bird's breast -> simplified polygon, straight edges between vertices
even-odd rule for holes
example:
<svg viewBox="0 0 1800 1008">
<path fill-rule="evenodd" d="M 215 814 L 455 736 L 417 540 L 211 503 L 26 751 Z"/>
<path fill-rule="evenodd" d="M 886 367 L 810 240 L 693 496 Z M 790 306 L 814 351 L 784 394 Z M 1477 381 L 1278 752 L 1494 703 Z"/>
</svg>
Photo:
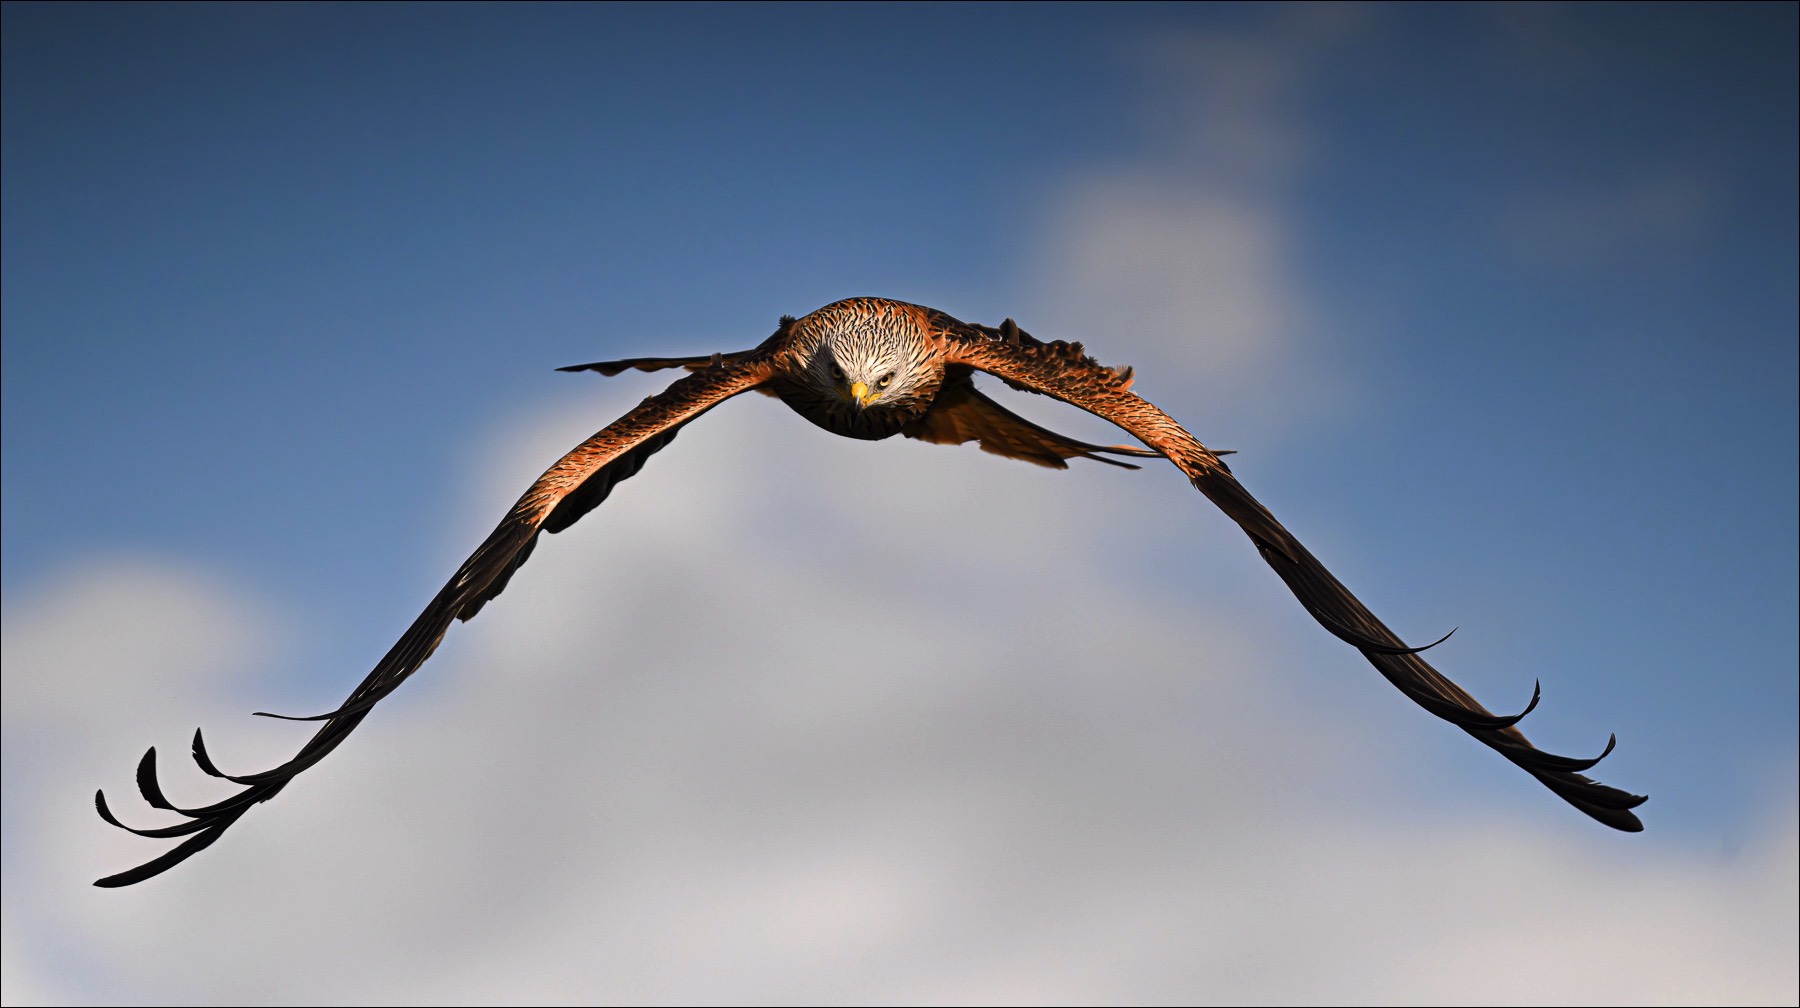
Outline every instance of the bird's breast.
<svg viewBox="0 0 1800 1008">
<path fill-rule="evenodd" d="M 824 393 L 808 385 L 784 381 L 772 383 L 776 394 L 794 411 L 821 428 L 842 436 L 865 440 L 880 440 L 895 435 L 926 412 L 930 403 L 907 400 L 884 403 L 879 401 L 867 406 L 858 405 L 848 400 Z"/>
</svg>

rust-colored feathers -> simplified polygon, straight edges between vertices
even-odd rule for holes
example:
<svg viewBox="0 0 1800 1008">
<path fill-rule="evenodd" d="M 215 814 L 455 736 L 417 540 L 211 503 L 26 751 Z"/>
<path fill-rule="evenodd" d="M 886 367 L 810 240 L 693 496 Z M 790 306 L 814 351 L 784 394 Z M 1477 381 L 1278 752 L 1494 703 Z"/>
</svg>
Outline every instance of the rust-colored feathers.
<svg viewBox="0 0 1800 1008">
<path fill-rule="evenodd" d="M 1038 341 L 1008 319 L 998 328 L 967 324 L 935 309 L 878 298 L 854 298 L 834 303 L 800 319 L 784 316 L 773 335 L 753 349 L 694 357 L 629 359 L 563 367 L 612 375 L 628 370 L 685 369 L 688 373 L 573 449 L 536 480 L 340 708 L 306 720 L 323 721 L 317 733 L 287 763 L 253 775 L 226 775 L 214 765 L 197 730 L 192 754 L 201 771 L 240 786 L 239 793 L 209 806 L 182 808 L 167 800 L 158 783 L 154 748 L 141 760 L 136 780 L 147 804 L 185 817 L 173 826 L 140 830 L 120 823 L 97 792 L 98 812 L 107 822 L 143 836 L 185 840 L 152 861 L 95 883 L 121 887 L 157 875 L 208 846 L 255 804 L 269 799 L 342 742 L 374 706 L 423 665 L 456 619 L 468 619 L 502 591 L 545 532 L 559 532 L 602 503 L 619 482 L 636 474 L 650 456 L 668 445 L 683 426 L 730 397 L 753 390 L 776 395 L 813 423 L 849 437 L 878 438 L 898 434 L 941 445 L 977 441 L 985 451 L 1059 469 L 1076 457 L 1137 469 L 1110 456 L 1170 459 L 1201 492 L 1238 524 L 1302 605 L 1326 630 L 1360 650 L 1375 668 L 1414 702 L 1496 750 L 1571 804 L 1607 826 L 1632 832 L 1643 828 L 1631 809 L 1646 800 L 1582 776 L 1598 759 L 1563 758 L 1536 749 L 1514 725 L 1520 715 L 1496 716 L 1435 669 L 1387 628 L 1244 489 L 1216 452 L 1132 390 L 1132 371 L 1101 366 L 1076 343 Z M 992 373 L 1013 389 L 1049 395 L 1113 422 L 1148 447 L 1094 445 L 1059 435 L 1012 413 L 973 387 L 973 371 Z"/>
</svg>

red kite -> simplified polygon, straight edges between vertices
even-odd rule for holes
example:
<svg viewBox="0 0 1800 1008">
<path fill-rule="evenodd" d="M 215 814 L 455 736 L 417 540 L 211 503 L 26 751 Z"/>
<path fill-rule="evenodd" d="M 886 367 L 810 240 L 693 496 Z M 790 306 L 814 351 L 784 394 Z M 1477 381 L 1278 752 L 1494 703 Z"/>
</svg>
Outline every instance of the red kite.
<svg viewBox="0 0 1800 1008">
<path fill-rule="evenodd" d="M 212 844 L 254 804 L 271 799 L 297 776 L 336 748 L 373 708 L 427 660 L 455 619 L 467 620 L 502 591 L 544 532 L 560 532 L 603 502 L 617 483 L 635 474 L 687 424 L 727 399 L 753 389 L 777 396 L 808 421 L 842 436 L 875 441 L 897 434 L 945 445 L 977 440 L 986 451 L 1060 469 L 1074 457 L 1138 468 L 1109 456 L 1167 459 L 1244 530 L 1263 558 L 1323 628 L 1356 648 L 1407 697 L 1500 753 L 1577 808 L 1604 824 L 1626 832 L 1643 829 L 1632 809 L 1646 800 L 1583 777 L 1615 744 L 1590 760 L 1561 757 L 1536 749 L 1514 725 L 1538 703 L 1538 693 L 1521 714 L 1497 717 L 1419 656 L 1427 647 L 1409 647 L 1382 623 L 1240 485 L 1221 458 L 1159 409 L 1130 391 L 1132 371 L 1101 366 L 1077 344 L 1038 341 L 1008 319 L 997 328 L 965 323 L 934 309 L 880 298 L 853 298 L 830 304 L 800 319 L 785 316 L 772 336 L 753 349 L 707 357 L 634 359 L 563 367 L 612 375 L 631 368 L 648 371 L 679 367 L 691 372 L 576 447 L 536 480 L 339 709 L 312 718 L 324 724 L 290 761 L 261 773 L 234 776 L 217 770 L 196 730 L 192 755 L 203 772 L 243 786 L 237 795 L 206 807 L 179 808 L 165 798 L 156 779 L 154 748 L 138 765 L 137 783 L 148 804 L 186 816 L 186 823 L 141 830 L 120 823 L 97 792 L 98 813 L 109 823 L 147 837 L 190 837 L 175 848 L 138 867 L 97 881 L 101 887 L 126 886 L 156 875 Z M 1017 416 L 976 390 L 971 380 L 974 370 L 995 375 L 1012 388 L 1054 397 L 1112 422 L 1149 447 L 1095 446 L 1059 435 Z"/>
</svg>

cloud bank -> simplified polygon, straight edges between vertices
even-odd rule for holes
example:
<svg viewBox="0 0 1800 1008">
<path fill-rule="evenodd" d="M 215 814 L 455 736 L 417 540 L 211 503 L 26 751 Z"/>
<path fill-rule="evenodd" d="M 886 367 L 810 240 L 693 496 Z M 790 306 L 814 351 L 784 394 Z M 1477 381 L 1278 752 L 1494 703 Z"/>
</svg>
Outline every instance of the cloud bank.
<svg viewBox="0 0 1800 1008">
<path fill-rule="evenodd" d="M 1788 1001 L 1793 995 L 1796 824 L 1791 810 L 1731 861 L 1649 848 L 1529 809 L 1502 786 L 1514 771 L 1493 760 L 1496 796 L 1487 812 L 1395 798 L 1408 768 L 1293 696 L 1306 675 L 1267 644 L 1300 624 L 1287 612 L 1248 622 L 1143 579 L 1128 541 L 1160 530 L 1195 528 L 1202 505 L 1172 472 L 1046 471 L 961 450 L 816 437 L 772 402 L 740 401 L 687 432 L 604 509 L 542 548 L 502 602 L 455 631 L 435 661 L 342 750 L 177 873 L 127 891 L 96 891 L 87 882 L 155 849 L 94 820 L 85 795 L 97 780 L 123 799 L 135 746 L 154 740 L 177 754 L 190 717 L 203 720 L 232 766 L 279 758 L 284 727 L 245 718 L 222 699 L 254 692 L 242 671 L 294 628 L 238 590 L 171 563 L 98 561 L 7 617 L 7 1002 L 369 1003 L 1266 1001 L 1605 1003 Z M 518 465 L 593 424 L 587 410 L 521 419 L 476 496 L 489 508 Z M 318 698 L 329 703 L 356 678 L 349 670 Z M 1404 703 L 1371 682 L 1369 705 Z M 1421 714 L 1404 723 L 1425 734 L 1442 728 Z"/>
</svg>

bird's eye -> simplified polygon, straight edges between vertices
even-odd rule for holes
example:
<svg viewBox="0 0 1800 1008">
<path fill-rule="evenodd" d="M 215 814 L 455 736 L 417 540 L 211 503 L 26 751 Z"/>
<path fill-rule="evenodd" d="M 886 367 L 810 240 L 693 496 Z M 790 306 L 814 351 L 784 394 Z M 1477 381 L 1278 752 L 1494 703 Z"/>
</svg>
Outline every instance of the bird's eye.
<svg viewBox="0 0 1800 1008">
<path fill-rule="evenodd" d="M 880 378 L 877 384 L 879 388 L 885 388 L 890 384 L 895 376 L 895 372 L 890 372 Z"/>
<path fill-rule="evenodd" d="M 841 368 L 835 365 L 831 366 L 831 374 L 834 379 L 841 380 L 845 377 L 845 374 Z"/>
</svg>

